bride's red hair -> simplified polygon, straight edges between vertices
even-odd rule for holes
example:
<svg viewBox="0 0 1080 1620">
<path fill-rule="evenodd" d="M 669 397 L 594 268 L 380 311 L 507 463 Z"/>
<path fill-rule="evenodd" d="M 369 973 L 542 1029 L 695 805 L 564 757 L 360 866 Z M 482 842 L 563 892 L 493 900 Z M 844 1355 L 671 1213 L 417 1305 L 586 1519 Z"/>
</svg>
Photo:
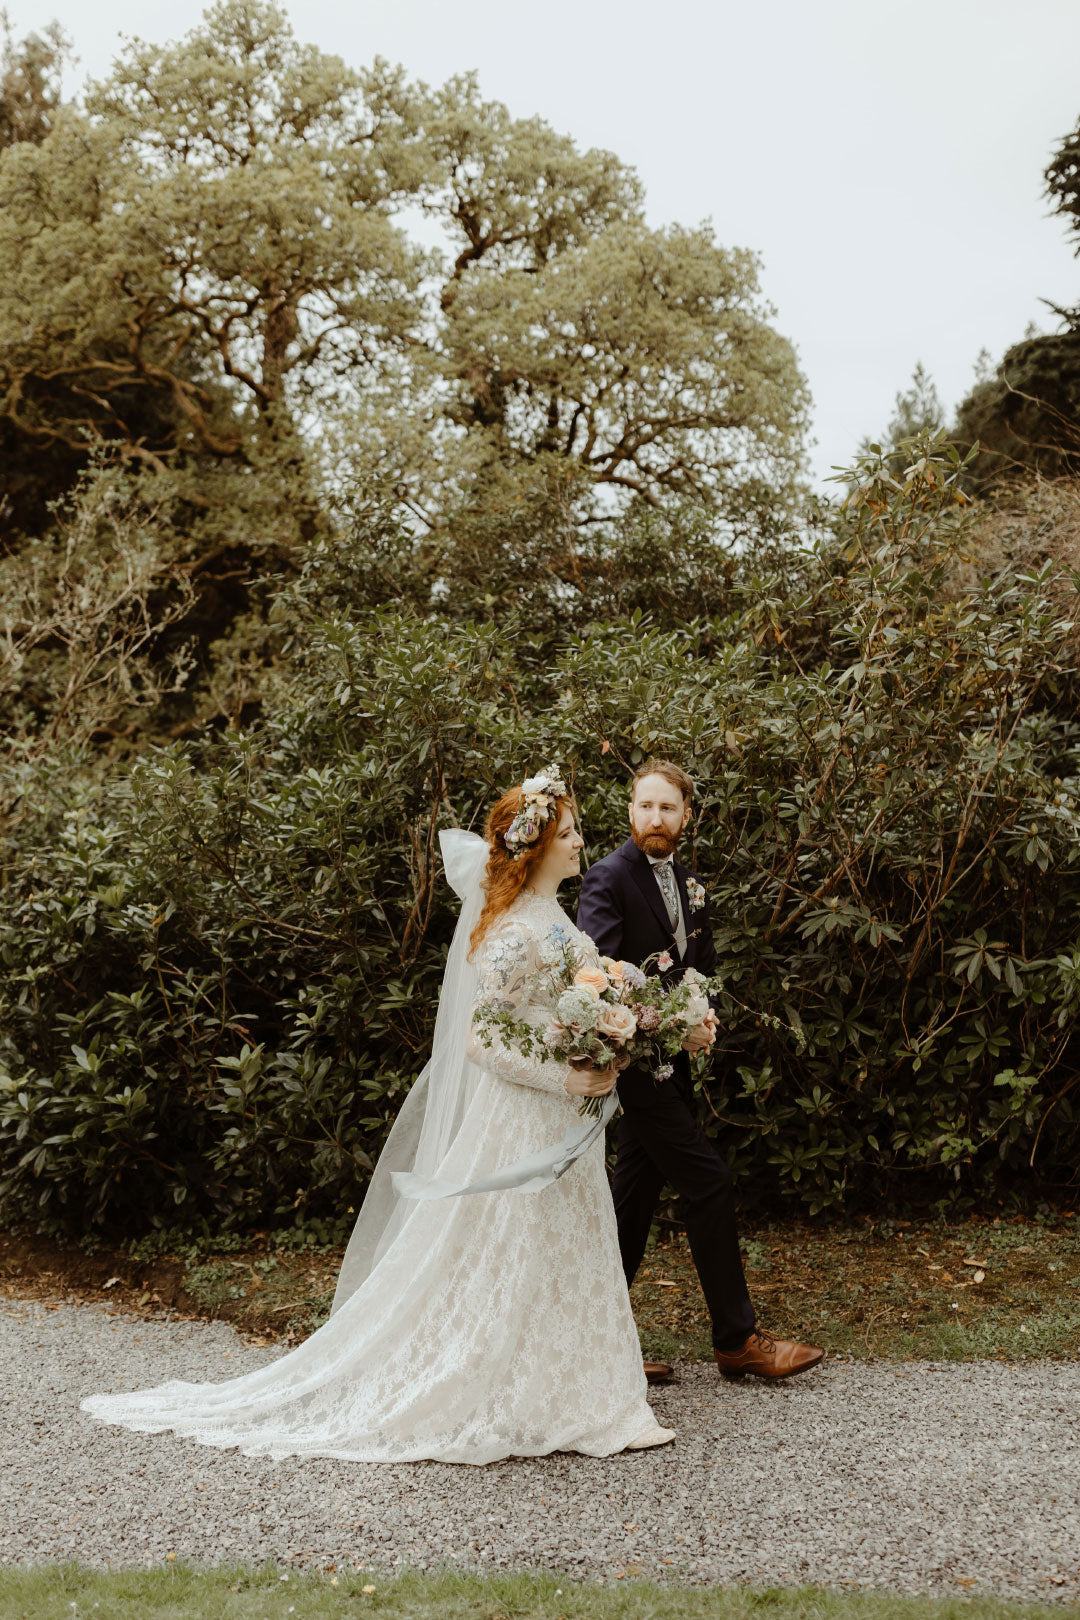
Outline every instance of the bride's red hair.
<svg viewBox="0 0 1080 1620">
<path fill-rule="evenodd" d="M 520 783 L 503 794 L 492 807 L 485 828 L 485 838 L 490 848 L 483 884 L 485 899 L 481 915 L 470 937 L 470 955 L 474 952 L 488 929 L 514 902 L 528 882 L 530 875 L 543 859 L 558 830 L 564 808 L 573 808 L 570 798 L 555 798 L 551 813 L 541 827 L 538 839 L 515 858 L 511 857 L 504 841 L 505 835 L 523 805 L 523 792 Z"/>
</svg>

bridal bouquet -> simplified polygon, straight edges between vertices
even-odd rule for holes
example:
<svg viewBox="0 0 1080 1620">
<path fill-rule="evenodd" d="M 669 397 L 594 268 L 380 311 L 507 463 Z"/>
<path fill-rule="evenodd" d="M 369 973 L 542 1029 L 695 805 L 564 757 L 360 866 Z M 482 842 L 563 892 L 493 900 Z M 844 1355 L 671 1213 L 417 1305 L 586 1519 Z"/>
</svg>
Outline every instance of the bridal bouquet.
<svg viewBox="0 0 1080 1620">
<path fill-rule="evenodd" d="M 662 1081 L 670 1078 L 674 1067 L 672 1060 L 682 1049 L 687 1035 L 704 1021 L 710 1010 L 709 993 L 722 987 L 720 979 L 712 980 L 694 968 L 686 969 L 677 983 L 666 988 L 659 977 L 650 977 L 637 968 L 630 968 L 635 980 L 624 993 L 627 1006 L 634 1014 L 638 1031 L 635 1041 L 634 1061 L 649 1064 L 655 1079 Z M 658 966 L 664 971 L 671 965 L 671 957 L 665 952 L 655 959 Z M 707 1059 L 707 1052 L 691 1055 L 692 1068 L 698 1058 Z"/>
<path fill-rule="evenodd" d="M 495 1035 L 527 1056 L 560 1059 L 572 1066 L 604 1068 L 615 1062 L 648 1064 L 659 1081 L 671 1077 L 674 1057 L 690 1030 L 702 1022 L 709 1010 L 707 992 L 712 982 L 691 968 L 670 989 L 632 964 L 581 952 L 561 925 L 554 926 L 540 946 L 541 967 L 529 988 L 543 992 L 529 998 L 551 1003 L 552 1014 L 545 1028 L 518 1018 L 513 1011 L 480 1004 L 473 1017 L 481 1040 L 490 1045 Z M 600 1112 L 600 1098 L 585 1098 L 579 1111 L 584 1115 Z"/>
</svg>

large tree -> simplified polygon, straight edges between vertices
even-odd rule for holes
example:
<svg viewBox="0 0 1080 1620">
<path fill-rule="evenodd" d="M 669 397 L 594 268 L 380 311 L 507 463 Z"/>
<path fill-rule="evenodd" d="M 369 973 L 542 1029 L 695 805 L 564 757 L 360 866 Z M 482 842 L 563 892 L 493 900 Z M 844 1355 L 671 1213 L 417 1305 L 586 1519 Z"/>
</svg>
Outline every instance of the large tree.
<svg viewBox="0 0 1080 1620">
<path fill-rule="evenodd" d="M 1047 334 L 1034 333 L 1008 349 L 992 376 L 979 381 L 958 408 L 955 436 L 965 446 L 978 442 L 981 452 L 974 471 L 974 480 L 981 488 L 1036 472 L 1055 478 L 1080 472 L 1080 311 L 1062 311 L 1063 330 Z"/>
<path fill-rule="evenodd" d="M 108 81 L 91 88 L 84 108 L 65 108 L 44 140 L 13 145 L 0 161 L 0 258 L 13 269 L 0 286 L 0 414 L 33 446 L 85 449 L 88 440 L 108 439 L 129 456 L 163 468 L 183 462 L 198 469 L 197 504 L 207 503 L 206 467 L 269 479 L 268 526 L 288 538 L 291 519 L 318 504 L 313 483 L 303 477 L 283 503 L 283 471 L 299 471 L 307 459 L 301 428 L 313 392 L 339 376 L 373 375 L 415 330 L 421 257 L 389 217 L 394 198 L 411 184 L 398 170 L 396 122 L 370 113 L 362 79 L 337 59 L 296 43 L 276 6 L 236 0 L 215 6 L 185 41 L 164 47 L 131 42 Z M 226 504 L 238 493 L 235 477 L 223 485 Z"/>
<path fill-rule="evenodd" d="M 168 45 L 129 41 L 108 77 L 75 103 L 52 106 L 0 159 L 0 383 L 0 463 L 12 546 L 49 528 L 48 499 L 65 493 L 93 453 L 108 452 L 140 478 L 158 479 L 163 559 L 197 575 L 196 629 L 208 663 L 232 653 L 225 643 L 242 620 L 254 646 L 252 579 L 294 566 L 315 536 L 343 532 L 346 506 L 407 508 L 398 578 L 424 602 L 460 578 L 459 612 L 508 598 L 486 582 L 520 576 L 524 553 L 557 595 L 579 576 L 595 530 L 635 506 L 666 516 L 682 505 L 745 529 L 754 510 L 783 511 L 798 483 L 807 396 L 790 345 L 773 330 L 752 253 L 721 247 L 710 227 L 649 229 L 639 179 L 609 151 L 581 149 L 538 118 L 518 120 L 464 76 L 433 90 L 381 61 L 361 72 L 296 39 L 283 12 L 267 0 L 219 0 L 187 37 Z M 426 214 L 426 246 L 417 245 L 415 225 Z"/>
<path fill-rule="evenodd" d="M 787 492 L 800 465 L 807 395 L 791 347 L 770 325 L 754 254 L 721 248 L 710 228 L 651 230 L 644 223 L 642 190 L 636 175 L 606 150 L 581 151 L 539 119 L 513 120 L 503 105 L 482 100 L 472 75 L 430 92 L 419 86 L 407 102 L 430 168 L 420 192 L 424 208 L 442 227 L 448 251 L 429 289 L 432 305 L 427 349 L 411 356 L 409 408 L 388 414 L 375 395 L 350 415 L 353 455 L 407 491 L 415 512 L 432 528 L 488 504 L 494 486 L 514 485 L 526 500 L 554 474 L 561 485 L 571 473 L 583 495 L 582 516 L 595 517 L 634 497 L 656 507 L 684 500 L 718 509 L 750 479 Z"/>
<path fill-rule="evenodd" d="M 1049 333 L 1029 332 L 1007 351 L 993 375 L 981 378 L 958 409 L 957 438 L 969 444 L 978 440 L 982 450 L 975 476 L 983 486 L 1036 472 L 1055 477 L 1080 472 L 1080 305 L 1067 309 L 1048 304 L 1061 323 L 1058 331 Z M 1080 123 L 1061 143 L 1044 172 L 1045 195 L 1064 222 L 1080 256 Z"/>
<path fill-rule="evenodd" d="M 749 475 L 787 486 L 799 459 L 806 399 L 791 349 L 770 327 L 752 254 L 722 249 L 708 228 L 648 230 L 638 178 L 608 151 L 584 151 L 539 119 L 515 120 L 500 103 L 483 101 L 471 76 L 431 91 L 381 62 L 363 73 L 295 40 L 282 11 L 263 0 L 220 0 L 186 39 L 166 46 L 130 42 L 108 80 L 58 115 L 41 141 L 17 141 L 0 165 L 0 252 L 16 272 L 0 290 L 0 415 L 36 449 L 61 444 L 77 455 L 89 438 L 113 439 L 131 457 L 165 466 L 195 457 L 204 502 L 207 467 L 257 468 L 278 500 L 284 469 L 307 468 L 315 445 L 341 470 L 407 494 L 426 523 L 437 526 L 458 503 L 475 501 L 493 465 L 514 475 L 551 454 L 574 464 L 586 485 L 660 504 L 683 498 L 714 505 Z M 420 206 L 444 228 L 445 252 L 422 253 L 403 229 L 403 205 Z"/>
</svg>

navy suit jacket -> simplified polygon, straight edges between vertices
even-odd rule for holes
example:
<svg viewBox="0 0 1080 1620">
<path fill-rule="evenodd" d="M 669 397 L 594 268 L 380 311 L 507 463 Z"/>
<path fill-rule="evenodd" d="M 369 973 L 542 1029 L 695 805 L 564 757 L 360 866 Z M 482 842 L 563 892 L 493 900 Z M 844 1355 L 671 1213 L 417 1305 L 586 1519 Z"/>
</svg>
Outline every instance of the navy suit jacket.
<svg viewBox="0 0 1080 1620">
<path fill-rule="evenodd" d="M 696 911 L 690 911 L 686 880 L 693 874 L 676 859 L 673 863 L 687 935 L 687 953 L 680 959 L 669 915 L 649 860 L 631 838 L 614 852 L 591 866 L 583 877 L 576 925 L 593 940 L 601 954 L 639 965 L 654 954 L 668 950 L 674 965 L 660 976 L 667 981 L 678 979 L 685 968 L 692 967 L 709 976 L 715 972 L 717 957 L 709 919 L 709 899 Z M 654 962 L 647 971 L 658 973 Z"/>
</svg>

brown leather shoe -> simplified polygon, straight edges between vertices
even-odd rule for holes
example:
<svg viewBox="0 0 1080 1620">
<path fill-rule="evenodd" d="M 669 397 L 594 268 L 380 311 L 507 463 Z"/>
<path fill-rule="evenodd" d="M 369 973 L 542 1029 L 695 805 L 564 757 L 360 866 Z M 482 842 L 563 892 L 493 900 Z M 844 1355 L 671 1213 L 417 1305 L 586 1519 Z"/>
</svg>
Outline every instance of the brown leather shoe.
<svg viewBox="0 0 1080 1620">
<path fill-rule="evenodd" d="M 717 1367 L 726 1378 L 735 1379 L 750 1373 L 770 1380 L 794 1376 L 816 1365 L 824 1358 L 823 1349 L 775 1338 L 761 1329 L 752 1333 L 740 1349 L 733 1351 L 714 1350 Z"/>
<path fill-rule="evenodd" d="M 643 1364 L 646 1377 L 649 1384 L 670 1383 L 673 1379 L 673 1369 L 668 1363 L 645 1360 Z"/>
</svg>

